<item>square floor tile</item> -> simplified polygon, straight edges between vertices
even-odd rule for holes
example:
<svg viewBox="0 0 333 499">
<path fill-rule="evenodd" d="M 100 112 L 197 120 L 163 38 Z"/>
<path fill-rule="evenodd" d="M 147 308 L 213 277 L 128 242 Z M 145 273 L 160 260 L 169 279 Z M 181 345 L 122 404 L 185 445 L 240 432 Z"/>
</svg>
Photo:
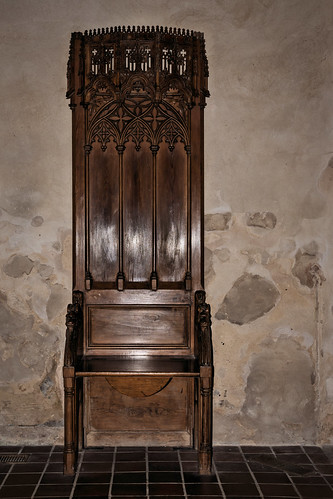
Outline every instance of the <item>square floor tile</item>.
<svg viewBox="0 0 333 499">
<path fill-rule="evenodd" d="M 184 481 L 187 483 L 206 483 L 217 482 L 217 478 L 215 474 L 207 475 L 200 475 L 199 473 L 191 472 L 184 472 Z"/>
<path fill-rule="evenodd" d="M 242 454 L 240 452 L 236 452 L 232 453 L 233 452 L 217 452 L 215 453 L 214 454 L 214 461 L 217 462 L 223 461 L 234 462 L 232 461 L 240 462 L 244 462 L 244 458 Z"/>
<path fill-rule="evenodd" d="M 198 463 L 196 462 L 182 462 L 182 468 L 184 472 L 198 472 L 199 470 Z"/>
<path fill-rule="evenodd" d="M 52 496 L 61 497 L 69 497 L 70 493 L 71 493 L 72 487 L 71 485 L 56 485 L 52 484 L 54 485 L 40 485 L 37 490 L 35 497 L 37 497 L 44 498 L 49 496 L 54 497 Z"/>
<path fill-rule="evenodd" d="M 80 484 L 90 484 L 94 483 L 99 484 L 109 484 L 111 480 L 111 473 L 96 473 L 93 472 L 89 473 L 80 473 L 78 476 L 77 483 Z"/>
<path fill-rule="evenodd" d="M 149 471 L 176 471 L 180 470 L 180 467 L 179 462 L 171 461 L 165 461 L 159 462 L 155 461 L 157 462 L 149 462 Z"/>
<path fill-rule="evenodd" d="M 302 453 L 294 453 L 290 454 L 284 453 L 283 454 L 279 454 L 278 457 L 279 462 L 285 463 L 300 464 L 312 464 L 309 458 L 306 454 Z"/>
<path fill-rule="evenodd" d="M 131 472 L 142 471 L 146 471 L 146 464 L 144 461 L 138 462 L 116 462 L 115 465 L 115 471 L 118 472 L 127 472 L 125 471 Z"/>
<path fill-rule="evenodd" d="M 39 473 L 43 471 L 45 467 L 45 463 L 21 463 L 13 466 L 13 468 L 10 473 Z"/>
<path fill-rule="evenodd" d="M 86 473 L 89 472 L 100 473 L 111 472 L 112 466 L 112 462 L 101 462 L 95 463 L 88 462 L 90 463 L 82 463 L 81 467 L 80 468 L 80 473 L 82 472 Z"/>
<path fill-rule="evenodd" d="M 217 471 L 241 472 L 248 472 L 248 468 L 246 463 L 242 462 L 233 462 L 221 461 L 215 463 Z"/>
<path fill-rule="evenodd" d="M 116 460 L 117 462 L 126 461 L 144 461 L 145 459 L 145 452 L 143 451 L 139 452 L 135 451 L 137 452 L 120 452 L 122 453 L 117 452 L 116 456 Z"/>
<path fill-rule="evenodd" d="M 251 474 L 247 472 L 239 472 L 241 473 L 233 472 L 219 472 L 219 477 L 222 484 L 227 483 L 255 483 Z"/>
<path fill-rule="evenodd" d="M 11 466 L 10 464 L 6 464 L 0 463 L 0 472 L 1 474 L 6 473 L 8 472 Z"/>
<path fill-rule="evenodd" d="M 21 498 L 31 497 L 32 493 L 34 492 L 35 486 L 35 485 L 31 486 L 25 485 L 21 485 L 19 486 L 3 486 L 0 490 L 0 497 L 3 498 L 10 498 L 14 497 Z"/>
<path fill-rule="evenodd" d="M 121 453 L 123 452 L 127 453 L 132 452 L 137 452 L 141 451 L 145 452 L 146 448 L 147 447 L 141 446 L 137 446 L 139 447 L 133 446 L 125 446 L 121 447 L 117 447 L 117 453 Z M 162 448 L 165 449 L 167 448 Z M 149 447 L 148 449 L 150 449 Z M 168 447 L 167 449 L 169 449 Z"/>
<path fill-rule="evenodd" d="M 22 485 L 37 484 L 39 480 L 40 476 L 40 474 L 29 473 L 25 473 L 19 474 L 10 473 L 5 482 L 5 485 Z"/>
<path fill-rule="evenodd" d="M 113 484 L 112 487 L 112 497 L 115 495 L 131 495 L 136 497 L 140 495 L 145 495 L 146 493 L 146 484 Z"/>
<path fill-rule="evenodd" d="M 222 484 L 223 489 L 227 496 L 239 497 L 248 497 L 259 496 L 260 494 L 259 490 L 258 489 L 254 483 L 252 484 Z"/>
<path fill-rule="evenodd" d="M 260 484 L 260 488 L 262 492 L 265 496 L 268 495 L 274 497 L 299 497 L 293 486 L 285 484 Z"/>
<path fill-rule="evenodd" d="M 64 475 L 63 473 L 45 473 L 42 478 L 41 483 L 42 484 L 46 484 L 50 485 L 55 484 L 53 485 L 62 484 L 71 484 L 74 482 L 75 476 Z"/>
<path fill-rule="evenodd" d="M 50 455 L 49 461 L 52 462 L 61 462 L 62 464 L 63 460 L 63 454 L 61 453 L 54 453 Z"/>
<path fill-rule="evenodd" d="M 222 495 L 221 490 L 218 484 L 212 483 L 204 483 L 188 484 L 187 482 L 186 486 L 186 490 L 187 494 L 192 495 Z"/>
<path fill-rule="evenodd" d="M 146 483 L 146 473 L 144 472 L 126 472 L 120 473 L 116 472 L 118 473 L 114 473 L 113 479 L 113 483 Z"/>
<path fill-rule="evenodd" d="M 302 485 L 298 484 L 297 487 L 298 492 L 300 493 L 302 497 L 307 498 L 305 497 L 324 498 L 333 498 L 333 492 L 331 488 L 327 485 L 322 485 L 318 484 L 314 485 Z"/>
<path fill-rule="evenodd" d="M 308 485 L 314 484 L 312 485 L 318 484 L 327 485 L 327 483 L 323 477 L 318 474 L 317 476 L 292 476 L 291 478 L 294 484 L 310 484 Z"/>
<path fill-rule="evenodd" d="M 171 495 L 169 496 L 182 495 L 184 493 L 182 484 L 178 483 L 157 483 L 159 484 L 150 483 L 149 486 L 149 495 Z"/>
<path fill-rule="evenodd" d="M 267 483 L 276 484 L 280 483 L 285 484 L 289 484 L 291 483 L 289 478 L 287 474 L 283 473 L 275 472 L 277 473 L 263 472 L 255 472 L 254 474 L 256 479 L 258 483 Z"/>
<path fill-rule="evenodd" d="M 178 463 L 178 454 L 175 452 L 149 452 L 148 454 L 148 458 L 150 462 L 159 461 L 177 461 Z"/>
<path fill-rule="evenodd" d="M 175 483 L 182 482 L 182 478 L 180 472 L 174 471 L 150 471 L 149 474 L 149 482 L 152 483 L 165 483 L 170 482 Z"/>
<path fill-rule="evenodd" d="M 105 453 L 107 452 L 96 453 L 91 452 L 89 453 L 85 453 L 83 457 L 83 461 L 84 463 L 89 462 L 110 462 L 112 463 L 114 458 L 114 454 L 113 452 Z"/>
<path fill-rule="evenodd" d="M 185 496 L 181 495 L 162 495 L 155 496 L 149 495 L 149 499 L 162 499 L 160 498 L 167 499 L 185 499 Z M 210 498 L 206 498 L 204 499 L 208 499 Z M 113 496 L 112 499 L 114 499 Z M 130 498 L 133 499 L 133 498 L 134 497 Z M 199 497 L 195 498 L 198 499 L 198 498 Z"/>
<path fill-rule="evenodd" d="M 79 484 L 75 486 L 74 495 L 76 495 L 84 497 L 94 497 L 99 496 L 108 495 L 109 488 L 109 484 Z"/>
<path fill-rule="evenodd" d="M 51 463 L 49 464 L 48 464 L 45 471 L 49 473 L 50 472 L 57 472 L 55 473 L 63 472 L 63 463 Z"/>
</svg>

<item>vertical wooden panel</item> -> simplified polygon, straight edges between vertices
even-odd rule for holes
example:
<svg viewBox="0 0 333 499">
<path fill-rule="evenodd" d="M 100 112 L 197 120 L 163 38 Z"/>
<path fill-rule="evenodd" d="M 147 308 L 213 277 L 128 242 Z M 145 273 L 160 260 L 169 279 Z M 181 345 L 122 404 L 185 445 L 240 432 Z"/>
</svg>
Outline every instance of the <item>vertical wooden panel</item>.
<svg viewBox="0 0 333 499">
<path fill-rule="evenodd" d="M 105 152 L 102 151 L 99 143 L 96 143 L 91 151 L 89 161 L 89 245 L 90 271 L 94 281 L 101 282 L 114 282 L 118 269 L 118 251 L 119 245 L 118 241 L 119 213 L 119 156 L 113 144 L 109 144 Z"/>
<path fill-rule="evenodd" d="M 136 151 L 134 142 L 129 141 L 124 152 L 124 223 L 124 271 L 127 282 L 148 282 L 152 268 L 152 177 L 153 157 L 149 148 L 151 144 L 142 141 L 140 150 Z"/>
<path fill-rule="evenodd" d="M 186 201 L 187 195 L 187 156 L 182 143 L 176 143 L 173 151 L 169 150 L 168 144 L 162 142 L 157 157 L 157 270 L 160 281 L 173 281 L 178 282 L 184 280 L 187 264 L 187 205 Z"/>
</svg>

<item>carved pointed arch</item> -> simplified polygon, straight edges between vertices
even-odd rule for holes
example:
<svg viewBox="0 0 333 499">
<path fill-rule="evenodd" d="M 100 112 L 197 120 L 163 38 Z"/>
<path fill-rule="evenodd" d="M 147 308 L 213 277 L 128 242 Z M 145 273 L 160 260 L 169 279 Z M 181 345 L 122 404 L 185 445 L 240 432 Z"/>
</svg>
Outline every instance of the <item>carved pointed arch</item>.
<svg viewBox="0 0 333 499">
<path fill-rule="evenodd" d="M 159 128 L 156 139 L 157 145 L 164 140 L 169 144 L 169 148 L 171 151 L 174 149 L 176 142 L 182 142 L 186 145 L 188 145 L 188 139 L 187 135 L 186 130 L 176 119 L 170 118 L 164 122 L 162 126 Z"/>
<path fill-rule="evenodd" d="M 153 137 L 151 127 L 143 120 L 145 119 L 137 118 L 129 122 L 125 128 L 121 136 L 121 143 L 124 144 L 131 138 L 135 144 L 135 148 L 138 152 L 141 147 L 141 143 L 146 140 L 152 144 L 153 142 Z"/>
<path fill-rule="evenodd" d="M 112 140 L 118 145 L 120 142 L 120 138 L 119 133 L 117 129 L 114 125 L 111 120 L 106 117 L 102 117 L 104 118 L 99 119 L 90 130 L 89 139 L 89 145 L 96 141 L 100 143 L 102 151 L 105 151 L 107 148 L 107 144 Z"/>
</svg>

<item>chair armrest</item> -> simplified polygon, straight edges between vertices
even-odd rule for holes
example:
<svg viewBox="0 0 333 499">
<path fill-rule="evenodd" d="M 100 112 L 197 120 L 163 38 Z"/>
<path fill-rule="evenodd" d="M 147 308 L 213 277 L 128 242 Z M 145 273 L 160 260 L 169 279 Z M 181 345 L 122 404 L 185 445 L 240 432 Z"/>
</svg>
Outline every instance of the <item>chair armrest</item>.
<svg viewBox="0 0 333 499">
<path fill-rule="evenodd" d="M 196 329 L 198 337 L 199 353 L 199 362 L 200 366 L 212 366 L 213 364 L 212 334 L 211 327 L 211 316 L 210 305 L 206 303 L 206 295 L 205 291 L 200 290 L 195 293 L 196 319 Z"/>
<path fill-rule="evenodd" d="M 75 291 L 73 294 L 73 303 L 71 303 L 67 306 L 66 323 L 66 338 L 64 360 L 64 367 L 74 367 L 76 363 L 77 351 L 77 344 L 78 336 L 82 330 L 82 304 L 83 296 L 81 292 Z"/>
</svg>

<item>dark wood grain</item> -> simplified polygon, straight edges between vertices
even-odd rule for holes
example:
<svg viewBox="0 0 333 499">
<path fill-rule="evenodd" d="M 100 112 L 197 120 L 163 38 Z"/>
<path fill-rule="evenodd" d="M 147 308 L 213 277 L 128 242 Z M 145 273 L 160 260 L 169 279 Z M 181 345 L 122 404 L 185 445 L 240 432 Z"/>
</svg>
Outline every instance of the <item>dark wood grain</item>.
<svg viewBox="0 0 333 499">
<path fill-rule="evenodd" d="M 96 143 L 89 155 L 89 196 L 88 200 L 89 218 L 88 247 L 89 263 L 89 269 L 94 282 L 107 282 L 114 281 L 118 271 L 119 240 L 118 236 L 119 228 L 119 161 L 118 154 L 113 144 L 109 145 L 107 150 L 104 153 Z"/>
<path fill-rule="evenodd" d="M 160 347 L 187 347 L 189 342 L 189 307 L 154 307 L 132 306 L 122 307 L 113 306 L 111 307 L 89 307 L 89 341 L 88 346 L 99 346 L 107 348 L 118 347 Z"/>
<path fill-rule="evenodd" d="M 149 281 L 152 268 L 152 227 L 153 223 L 152 214 L 152 207 L 153 203 L 152 196 L 153 189 L 152 180 L 153 159 L 152 154 L 149 148 L 150 144 L 146 141 L 142 143 L 138 152 L 135 148 L 135 142 L 131 141 L 126 144 L 126 149 L 124 153 L 124 272 L 128 283 L 142 281 Z"/>
<path fill-rule="evenodd" d="M 183 281 L 187 267 L 187 231 L 186 200 L 187 196 L 186 159 L 186 155 L 183 144 L 177 142 L 174 149 L 171 152 L 167 143 L 163 142 L 160 146 L 160 150 L 157 156 L 157 180 L 158 184 L 157 195 L 157 269 L 160 280 L 169 282 L 176 281 Z"/>
</svg>

